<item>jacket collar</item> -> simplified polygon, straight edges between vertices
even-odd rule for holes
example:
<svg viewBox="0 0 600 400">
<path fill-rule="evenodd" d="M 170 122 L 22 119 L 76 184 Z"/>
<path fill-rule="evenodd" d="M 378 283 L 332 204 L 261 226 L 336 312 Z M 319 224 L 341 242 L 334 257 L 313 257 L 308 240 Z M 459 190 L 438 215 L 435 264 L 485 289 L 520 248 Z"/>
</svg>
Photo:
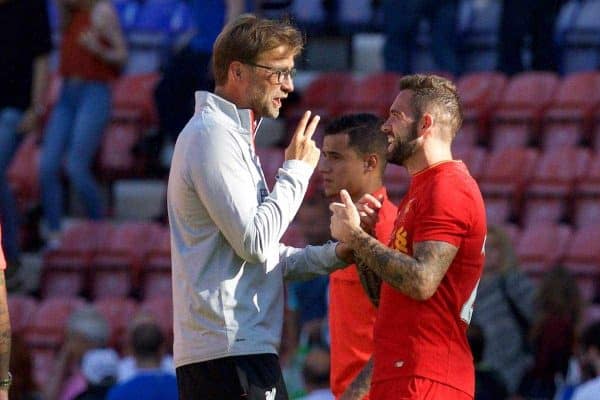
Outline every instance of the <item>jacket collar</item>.
<svg viewBox="0 0 600 400">
<path fill-rule="evenodd" d="M 235 104 L 213 93 L 205 91 L 197 91 L 195 94 L 196 105 L 195 106 L 195 113 L 199 113 L 202 109 L 207 107 L 218 110 L 226 115 L 233 123 L 249 133 L 253 132 L 253 112 L 249 109 L 238 109 Z M 257 132 L 260 125 L 261 120 L 259 120 L 256 125 L 256 130 Z"/>
</svg>

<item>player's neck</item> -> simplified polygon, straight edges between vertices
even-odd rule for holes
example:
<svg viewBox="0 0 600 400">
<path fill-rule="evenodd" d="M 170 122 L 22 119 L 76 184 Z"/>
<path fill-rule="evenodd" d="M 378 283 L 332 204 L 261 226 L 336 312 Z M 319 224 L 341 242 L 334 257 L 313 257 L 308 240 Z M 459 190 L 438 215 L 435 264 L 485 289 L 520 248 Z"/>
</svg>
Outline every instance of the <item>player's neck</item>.
<svg viewBox="0 0 600 400">
<path fill-rule="evenodd" d="M 444 161 L 448 161 L 453 159 L 451 151 L 448 145 L 437 143 L 438 144 L 429 146 L 425 145 L 422 149 L 406 161 L 404 165 L 410 174 L 413 175 L 434 165 Z"/>
<path fill-rule="evenodd" d="M 356 203 L 360 198 L 366 194 L 373 194 L 383 186 L 383 182 L 381 178 L 376 178 L 378 179 L 372 179 L 362 188 L 363 190 L 358 193 L 354 195 L 352 195 L 352 200 Z"/>
</svg>

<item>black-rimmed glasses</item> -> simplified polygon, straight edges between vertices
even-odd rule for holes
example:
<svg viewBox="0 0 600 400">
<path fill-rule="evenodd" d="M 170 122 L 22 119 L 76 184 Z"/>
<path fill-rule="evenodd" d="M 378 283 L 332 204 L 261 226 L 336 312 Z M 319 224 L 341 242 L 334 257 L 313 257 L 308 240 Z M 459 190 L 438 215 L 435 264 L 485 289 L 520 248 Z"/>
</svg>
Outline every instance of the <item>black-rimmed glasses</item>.
<svg viewBox="0 0 600 400">
<path fill-rule="evenodd" d="M 280 84 L 286 79 L 293 79 L 296 75 L 297 71 L 296 68 L 286 69 L 281 69 L 253 63 L 247 62 L 245 64 L 255 67 L 262 68 L 267 70 L 271 72 L 269 76 L 269 80 L 274 84 Z M 275 77 L 275 79 L 272 78 Z"/>
</svg>

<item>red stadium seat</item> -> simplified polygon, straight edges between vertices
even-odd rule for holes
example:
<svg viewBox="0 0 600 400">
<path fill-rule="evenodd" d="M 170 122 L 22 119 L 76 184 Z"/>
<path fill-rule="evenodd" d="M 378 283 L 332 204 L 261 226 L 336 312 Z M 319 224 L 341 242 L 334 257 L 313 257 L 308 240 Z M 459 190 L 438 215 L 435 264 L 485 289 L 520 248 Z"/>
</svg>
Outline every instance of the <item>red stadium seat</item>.
<svg viewBox="0 0 600 400">
<path fill-rule="evenodd" d="M 577 196 L 588 196 L 597 197 L 600 193 L 600 151 L 596 151 L 591 160 L 589 166 L 586 171 L 584 175 L 580 181 L 577 185 L 576 190 Z"/>
<path fill-rule="evenodd" d="M 597 197 L 589 197 L 576 197 L 574 202 L 573 221 L 574 225 L 579 228 L 591 225 L 600 225 L 600 199 Z"/>
<path fill-rule="evenodd" d="M 71 313 L 87 303 L 80 298 L 56 297 L 41 301 L 32 318 L 31 324 L 27 328 L 25 332 L 25 340 L 28 346 L 35 348 L 43 348 L 56 350 L 62 344 L 64 337 L 66 324 Z"/>
<path fill-rule="evenodd" d="M 481 191 L 486 196 L 497 196 L 518 198 L 524 189 L 524 185 L 531 179 L 536 161 L 538 160 L 539 154 L 536 150 L 519 148 L 508 148 L 506 149 L 492 152 L 488 155 L 483 172 L 479 181 Z"/>
<path fill-rule="evenodd" d="M 124 344 L 123 339 L 126 335 L 126 331 L 129 323 L 134 317 L 137 311 L 137 303 L 133 300 L 129 298 L 124 298 L 116 297 L 114 298 L 108 297 L 107 297 L 94 301 L 93 305 L 106 319 L 109 325 L 111 334 L 109 342 L 109 345 L 118 349 Z"/>
<path fill-rule="evenodd" d="M 520 263 L 520 267 L 529 274 L 538 276 L 542 274 L 550 268 L 554 266 L 565 253 L 568 242 L 572 235 L 572 231 L 569 227 L 562 225 L 548 224 L 528 225 L 522 230 L 516 250 Z"/>
<path fill-rule="evenodd" d="M 272 190 L 276 180 L 278 169 L 282 167 L 284 160 L 284 150 L 278 147 L 264 146 L 256 146 L 256 152 L 259 158 L 269 189 Z"/>
<path fill-rule="evenodd" d="M 575 190 L 573 222 L 577 227 L 581 227 L 600 223 L 600 152 L 596 152 L 593 156 L 587 169 L 583 177 L 577 184 Z"/>
<path fill-rule="evenodd" d="M 559 80 L 556 74 L 548 72 L 525 72 L 512 77 L 492 113 L 491 124 L 491 148 L 496 149 L 511 147 L 524 147 L 537 138 L 542 115 L 544 111 L 551 101 Z"/>
<path fill-rule="evenodd" d="M 169 227 L 163 227 L 155 230 L 154 233 L 154 237 L 152 240 L 152 245 L 147 254 L 144 269 L 148 268 L 165 269 L 171 269 L 171 258 L 170 235 Z"/>
<path fill-rule="evenodd" d="M 112 93 L 113 107 L 113 120 L 138 123 L 142 126 L 147 126 L 155 124 L 157 119 L 154 103 L 154 89 L 160 77 L 158 73 L 143 73 L 145 74 L 124 75 L 114 84 Z"/>
<path fill-rule="evenodd" d="M 488 137 L 482 137 L 489 131 L 489 119 L 491 110 L 499 101 L 507 83 L 507 78 L 503 73 L 487 71 L 485 72 L 477 72 L 464 75 L 457 81 L 457 90 L 462 102 L 463 107 L 464 119 L 463 126 L 460 133 L 455 140 L 455 145 L 457 140 L 466 140 L 460 136 L 466 136 L 473 145 L 481 141 L 486 141 Z"/>
<path fill-rule="evenodd" d="M 547 148 L 567 146 L 574 146 L 589 138 L 593 121 L 593 109 L 600 104 L 600 72 L 581 72 L 567 76 L 561 81 L 549 107 L 544 114 L 541 141 L 542 147 Z"/>
<path fill-rule="evenodd" d="M 600 243 L 597 238 L 600 238 L 600 226 L 596 225 L 583 227 L 575 231 L 573 238 L 569 243 L 565 254 L 562 260 L 562 264 L 570 270 L 575 276 L 586 299 L 590 301 L 596 289 L 597 282 L 600 278 Z"/>
<path fill-rule="evenodd" d="M 599 151 L 600 149 L 600 107 L 595 113 L 592 132 L 591 143 L 592 147 L 597 151 Z"/>
<path fill-rule="evenodd" d="M 567 202 L 566 198 L 560 197 L 554 197 L 550 198 L 542 197 L 534 197 L 532 198 L 526 198 L 523 203 L 520 210 L 521 222 L 523 226 L 538 224 L 561 223 L 567 218 Z"/>
<path fill-rule="evenodd" d="M 590 152 L 586 149 L 578 148 L 566 148 L 549 150 L 542 153 L 532 177 L 530 189 L 528 187 L 528 193 L 543 194 L 553 194 L 564 195 L 569 193 L 574 187 L 576 183 L 584 177 L 590 164 L 591 156 Z"/>
<path fill-rule="evenodd" d="M 288 122 L 292 129 L 295 128 L 297 122 L 305 111 L 310 110 L 313 115 L 320 115 L 322 119 L 322 123 L 338 113 L 339 103 L 340 99 L 348 98 L 354 94 L 354 79 L 351 73 L 347 72 L 327 72 L 319 74 L 313 81 L 312 80 L 300 95 L 300 102 L 295 106 L 285 110 Z"/>
<path fill-rule="evenodd" d="M 490 198 L 484 198 L 484 203 L 486 211 L 486 216 L 487 224 L 489 225 L 493 224 L 498 225 L 502 225 L 507 223 L 511 220 L 513 213 L 513 206 L 511 198 L 493 197 Z"/>
<path fill-rule="evenodd" d="M 110 237 L 111 224 L 104 222 L 83 221 L 67 228 L 61 235 L 58 247 L 47 250 L 43 256 L 40 283 L 40 289 L 42 297 L 57 296 L 75 296 L 87 293 L 89 280 L 89 270 L 92 259 L 105 240 Z"/>
<path fill-rule="evenodd" d="M 157 224 L 144 222 L 128 222 L 114 226 L 108 239 L 92 259 L 90 272 L 91 278 L 91 294 L 92 298 L 113 297 L 124 297 L 130 294 L 133 289 L 138 287 L 140 273 L 143 261 L 150 250 L 155 232 L 161 228 Z"/>
<path fill-rule="evenodd" d="M 129 177 L 141 174 L 141 162 L 134 157 L 132 150 L 136 144 L 140 139 L 142 134 L 138 125 L 131 123 L 116 123 L 112 122 L 105 131 L 99 155 L 99 170 L 101 176 L 107 180 L 113 180 L 118 178 Z"/>
<path fill-rule="evenodd" d="M 398 83 L 401 77 L 399 74 L 391 72 L 375 72 L 365 77 L 354 84 L 352 95 L 345 97 L 339 97 L 340 108 L 336 113 L 361 113 L 363 112 L 372 113 L 382 118 L 388 116 L 388 111 L 398 92 Z"/>
<path fill-rule="evenodd" d="M 522 221 L 525 225 L 532 223 L 545 222 L 552 222 L 556 223 L 568 217 L 570 211 L 567 207 L 573 194 L 576 183 L 584 176 L 590 161 L 590 153 L 586 149 L 570 148 L 548 150 L 542 154 L 533 175 L 529 186 L 525 192 L 526 202 L 523 210 Z"/>
<path fill-rule="evenodd" d="M 484 165 L 482 174 L 479 180 L 479 185 L 486 202 L 486 208 L 488 212 L 488 217 L 494 222 L 505 222 L 509 219 L 519 219 L 522 200 L 524 189 L 531 178 L 534 166 L 539 156 L 537 150 L 521 148 L 507 148 L 489 153 Z"/>
<path fill-rule="evenodd" d="M 146 298 L 163 295 L 171 293 L 171 260 L 170 237 L 170 233 L 168 228 L 162 228 L 155 231 L 152 241 L 152 245 L 141 268 L 140 282 L 141 296 Z"/>
<path fill-rule="evenodd" d="M 37 301 L 33 298 L 28 296 L 10 293 L 8 296 L 8 306 L 10 317 L 11 329 L 12 335 L 20 335 L 24 332 L 26 328 L 30 326 L 37 306 Z"/>
<path fill-rule="evenodd" d="M 482 175 L 486 162 L 487 154 L 485 150 L 479 147 L 472 146 L 474 147 L 457 147 L 453 148 L 453 155 L 454 159 L 458 160 L 462 160 L 467 167 L 472 177 L 478 180 Z"/>
</svg>

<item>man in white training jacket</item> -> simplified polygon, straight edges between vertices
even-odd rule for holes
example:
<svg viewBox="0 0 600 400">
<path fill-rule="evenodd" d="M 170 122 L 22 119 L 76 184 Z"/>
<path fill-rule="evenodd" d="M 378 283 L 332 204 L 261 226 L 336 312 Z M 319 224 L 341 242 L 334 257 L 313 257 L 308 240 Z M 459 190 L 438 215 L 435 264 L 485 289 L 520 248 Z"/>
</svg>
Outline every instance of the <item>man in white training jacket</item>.
<svg viewBox="0 0 600 400">
<path fill-rule="evenodd" d="M 168 186 L 168 209 L 171 232 L 174 314 L 174 357 L 180 399 L 263 399 L 288 399 L 277 356 L 283 320 L 284 290 L 283 279 L 307 278 L 316 274 L 325 274 L 346 266 L 349 252 L 345 245 L 332 243 L 297 250 L 278 243 L 298 209 L 306 191 L 309 179 L 319 160 L 320 152 L 311 138 L 320 119 L 305 112 L 285 153 L 285 158 L 272 191 L 267 186 L 254 146 L 254 138 L 261 117 L 277 117 L 283 100 L 293 91 L 294 59 L 302 49 L 302 37 L 298 30 L 286 23 L 261 19 L 251 15 L 243 15 L 226 26 L 215 41 L 213 63 L 216 86 L 214 93 L 196 92 L 196 112 L 178 137 L 173 156 Z"/>
</svg>

